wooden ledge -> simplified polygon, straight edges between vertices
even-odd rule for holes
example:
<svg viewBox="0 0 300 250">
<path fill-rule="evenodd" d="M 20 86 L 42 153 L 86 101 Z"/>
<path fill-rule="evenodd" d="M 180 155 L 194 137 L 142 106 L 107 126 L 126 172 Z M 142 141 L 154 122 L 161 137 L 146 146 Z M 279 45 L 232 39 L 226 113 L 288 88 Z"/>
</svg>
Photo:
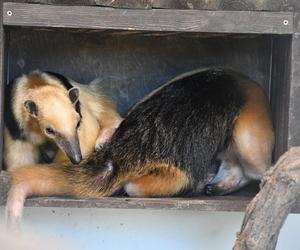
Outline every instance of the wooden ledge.
<svg viewBox="0 0 300 250">
<path fill-rule="evenodd" d="M 102 6 L 116 8 L 120 8 L 147 9 L 156 9 L 154 8 L 163 9 L 196 9 L 217 10 L 215 11 L 224 10 L 247 11 L 299 11 L 300 7 L 300 2 L 293 0 L 262 0 L 258 1 L 252 0 L 241 0 L 237 1 L 227 0 L 216 0 L 212 1 L 202 0 L 136 0 L 127 1 L 123 0 L 53 0 L 10 0 L 11 2 L 34 3 L 38 4 L 57 5 L 68 5 L 75 6 L 73 5 L 84 6 Z"/>
<path fill-rule="evenodd" d="M 97 199 L 85 199 L 63 198 L 53 197 L 33 198 L 27 199 L 25 206 L 32 207 L 64 207 L 87 208 L 104 208 L 139 209 L 160 209 L 183 210 L 215 211 L 244 211 L 246 206 L 251 199 L 251 197 L 241 196 L 228 196 L 216 197 L 200 196 L 202 197 L 184 198 L 140 198 L 118 197 L 108 197 Z M 0 172 L 0 205 L 5 205 L 6 195 L 8 189 L 9 177 L 5 171 Z"/>
<path fill-rule="evenodd" d="M 187 210 L 210 211 L 244 211 L 251 198 L 247 197 L 227 196 L 229 197 L 217 197 L 212 198 L 208 197 L 186 198 L 139 198 L 117 197 L 108 197 L 97 199 L 78 199 L 56 198 L 32 198 L 27 200 L 25 205 L 31 207 L 64 207 L 87 208 L 107 208 L 130 209 L 150 209 L 173 210 Z"/>
<path fill-rule="evenodd" d="M 27 199 L 25 206 L 30 207 L 60 207 L 83 208 L 101 208 L 124 209 L 147 209 L 170 210 L 183 210 L 206 211 L 216 211 L 239 212 L 243 212 L 253 196 L 253 192 L 245 191 L 241 191 L 236 195 L 212 197 L 206 196 L 202 196 L 190 198 L 181 197 L 169 198 L 141 198 L 119 197 L 108 197 L 96 199 L 79 199 L 69 198 L 51 197 L 33 198 Z M 0 206 L 5 206 L 6 195 L 8 188 L 9 176 L 4 170 L 0 174 Z M 300 213 L 300 201 L 298 201 L 291 213 Z"/>
</svg>

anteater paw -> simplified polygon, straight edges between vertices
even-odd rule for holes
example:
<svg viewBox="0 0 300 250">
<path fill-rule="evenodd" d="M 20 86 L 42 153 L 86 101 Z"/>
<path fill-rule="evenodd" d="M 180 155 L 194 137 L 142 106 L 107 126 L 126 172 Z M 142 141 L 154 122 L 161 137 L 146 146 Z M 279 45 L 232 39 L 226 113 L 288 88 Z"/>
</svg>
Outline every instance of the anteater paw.
<svg viewBox="0 0 300 250">
<path fill-rule="evenodd" d="M 211 184 L 207 184 L 204 189 L 205 194 L 210 196 L 221 195 L 223 194 L 223 190 L 220 190 L 217 185 Z"/>
</svg>

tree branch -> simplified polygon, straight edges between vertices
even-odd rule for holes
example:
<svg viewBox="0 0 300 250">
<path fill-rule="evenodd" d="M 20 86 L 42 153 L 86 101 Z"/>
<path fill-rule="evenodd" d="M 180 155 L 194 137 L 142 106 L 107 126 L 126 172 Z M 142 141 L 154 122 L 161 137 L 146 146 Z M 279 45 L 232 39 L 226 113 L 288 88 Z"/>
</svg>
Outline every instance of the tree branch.
<svg viewBox="0 0 300 250">
<path fill-rule="evenodd" d="M 248 206 L 246 212 L 242 225 L 240 233 L 238 233 L 234 248 L 234 250 L 271 250 L 275 249 L 280 230 L 287 216 L 293 207 L 300 193 L 300 147 L 291 148 L 291 149 L 283 155 L 279 159 L 275 166 L 270 169 L 266 174 L 262 182 L 260 191 L 254 198 Z"/>
</svg>

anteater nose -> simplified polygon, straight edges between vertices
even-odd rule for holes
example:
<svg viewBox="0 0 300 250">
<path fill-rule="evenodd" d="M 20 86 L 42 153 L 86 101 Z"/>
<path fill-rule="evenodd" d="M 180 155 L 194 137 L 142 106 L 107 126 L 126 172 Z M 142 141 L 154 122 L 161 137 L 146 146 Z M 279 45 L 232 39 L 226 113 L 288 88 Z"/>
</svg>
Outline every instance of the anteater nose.
<svg viewBox="0 0 300 250">
<path fill-rule="evenodd" d="M 80 154 L 76 155 L 70 159 L 73 164 L 78 164 L 82 161 L 82 157 L 81 154 L 79 155 Z"/>
</svg>

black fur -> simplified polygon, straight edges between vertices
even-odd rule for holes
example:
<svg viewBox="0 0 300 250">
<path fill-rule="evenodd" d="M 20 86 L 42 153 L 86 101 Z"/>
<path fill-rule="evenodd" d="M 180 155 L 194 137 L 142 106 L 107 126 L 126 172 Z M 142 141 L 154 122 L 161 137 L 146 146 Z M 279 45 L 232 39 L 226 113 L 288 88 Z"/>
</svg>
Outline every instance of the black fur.
<svg viewBox="0 0 300 250">
<path fill-rule="evenodd" d="M 57 78 L 64 87 L 68 90 L 69 90 L 74 87 L 66 77 L 58 73 L 47 71 L 45 72 L 53 77 Z M 75 103 L 75 108 L 76 112 L 80 115 L 80 118 L 82 118 L 80 105 L 80 101 L 77 101 L 76 105 Z"/>
<path fill-rule="evenodd" d="M 232 138 L 232 132 L 235 120 L 246 101 L 240 80 L 242 76 L 232 71 L 217 68 L 206 70 L 173 82 L 167 85 L 132 109 L 113 136 L 110 142 L 100 151 L 83 163 L 87 176 L 93 177 L 107 169 L 107 162 L 113 162 L 115 179 L 130 172 L 136 173 L 144 171 L 141 167 L 147 162 L 165 163 L 176 166 L 185 171 L 188 175 L 193 190 L 198 182 L 204 180 L 209 172 L 213 172 L 213 168 L 217 153 L 221 152 L 227 148 Z M 101 187 L 105 189 L 110 187 Z M 94 188 L 102 188 L 94 186 Z"/>
<path fill-rule="evenodd" d="M 48 71 L 44 72 L 52 76 L 53 77 L 57 78 L 62 85 L 68 90 L 69 90 L 74 87 L 66 77 L 60 74 L 53 72 Z"/>
</svg>

